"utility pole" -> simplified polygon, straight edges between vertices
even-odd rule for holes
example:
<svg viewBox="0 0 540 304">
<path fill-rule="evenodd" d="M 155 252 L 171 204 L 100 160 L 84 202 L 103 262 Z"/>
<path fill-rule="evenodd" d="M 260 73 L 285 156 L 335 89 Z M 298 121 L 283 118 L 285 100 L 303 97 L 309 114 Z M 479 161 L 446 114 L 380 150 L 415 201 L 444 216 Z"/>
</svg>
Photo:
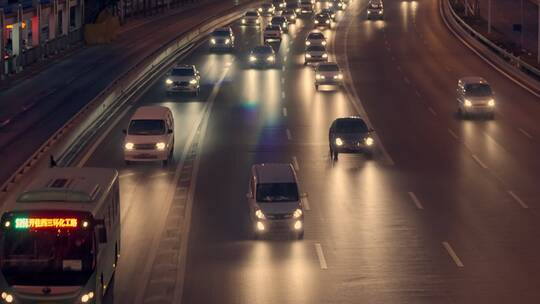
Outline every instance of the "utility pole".
<svg viewBox="0 0 540 304">
<path fill-rule="evenodd" d="M 492 0 L 488 0 L 488 34 L 491 34 L 492 26 Z"/>
</svg>

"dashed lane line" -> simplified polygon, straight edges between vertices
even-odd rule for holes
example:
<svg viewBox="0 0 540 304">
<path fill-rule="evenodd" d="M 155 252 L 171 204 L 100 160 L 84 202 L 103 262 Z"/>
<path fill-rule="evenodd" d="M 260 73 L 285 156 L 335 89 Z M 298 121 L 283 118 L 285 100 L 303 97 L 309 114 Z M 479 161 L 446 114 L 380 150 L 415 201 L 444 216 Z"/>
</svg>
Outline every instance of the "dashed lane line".
<svg viewBox="0 0 540 304">
<path fill-rule="evenodd" d="M 474 154 L 472 156 L 473 158 L 482 168 L 487 169 L 489 168 Z"/>
<path fill-rule="evenodd" d="M 508 191 L 508 193 L 514 200 L 520 204 L 522 208 L 527 209 L 530 207 L 522 200 L 521 199 L 516 193 L 512 191 Z"/>
<path fill-rule="evenodd" d="M 292 135 L 290 130 L 288 129 L 286 129 L 286 133 L 288 140 L 292 140 Z"/>
<path fill-rule="evenodd" d="M 319 260 L 320 267 L 323 271 L 324 270 L 328 269 L 327 263 L 323 252 L 322 245 L 319 243 L 315 243 L 315 247 L 317 255 Z"/>
<path fill-rule="evenodd" d="M 417 208 L 421 210 L 425 209 L 424 208 L 417 196 L 416 196 L 414 192 L 408 192 L 409 195 L 412 200 Z"/>
<path fill-rule="evenodd" d="M 287 117 L 288 116 L 288 112 L 286 107 L 283 107 L 282 112 L 284 117 Z"/>
<path fill-rule="evenodd" d="M 530 139 L 533 139 L 533 136 L 529 133 L 523 129 L 521 128 L 517 129 L 524 135 Z"/>
<path fill-rule="evenodd" d="M 443 247 L 446 249 L 448 253 L 451 257 L 456 265 L 461 268 L 462 267 L 464 267 L 464 265 L 459 257 L 448 242 L 444 241 L 445 242 L 442 242 Z"/>
<path fill-rule="evenodd" d="M 293 166 L 296 171 L 300 171 L 300 167 L 296 156 L 293 156 L 292 158 Z"/>
</svg>

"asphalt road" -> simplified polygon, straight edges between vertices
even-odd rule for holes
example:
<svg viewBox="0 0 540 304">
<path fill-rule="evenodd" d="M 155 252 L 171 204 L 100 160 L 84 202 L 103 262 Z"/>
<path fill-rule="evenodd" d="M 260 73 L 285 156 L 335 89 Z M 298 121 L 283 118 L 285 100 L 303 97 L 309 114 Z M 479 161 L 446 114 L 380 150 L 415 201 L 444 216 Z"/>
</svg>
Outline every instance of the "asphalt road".
<svg viewBox="0 0 540 304">
<path fill-rule="evenodd" d="M 161 295 L 173 299 L 171 290 L 156 291 L 167 282 L 179 288 L 182 267 L 163 260 L 178 261 L 179 249 L 162 242 L 171 222 L 179 228 L 186 221 L 191 221 L 181 302 L 185 303 L 540 303 L 538 288 L 540 265 L 539 229 L 540 193 L 536 184 L 540 177 L 539 143 L 540 133 L 538 99 L 489 67 L 456 39 L 442 23 L 436 1 L 405 2 L 386 0 L 384 21 L 365 21 L 364 0 L 355 0 L 335 28 L 326 32 L 332 55 L 350 74 L 347 90 L 315 92 L 313 70 L 303 65 L 304 38 L 314 25 L 307 19 L 293 25 L 279 47 L 278 68 L 265 70 L 246 69 L 247 50 L 261 41 L 259 30 L 233 25 L 239 49 L 232 55 L 209 54 L 204 44 L 181 61 L 198 65 L 204 84 L 200 98 L 164 96 L 163 79 L 159 79 L 104 138 L 85 165 L 119 168 L 121 176 L 122 226 L 122 254 L 110 303 L 153 302 Z M 260 162 L 292 162 L 297 168 L 302 190 L 307 196 L 305 239 L 298 241 L 279 234 L 258 242 L 249 239 L 246 193 L 250 165 Z M 148 104 L 169 105 L 175 114 L 175 162 L 165 169 L 156 164 L 125 166 L 122 157 L 122 130 L 135 107 Z M 327 129 L 336 117 L 363 114 L 364 109 L 376 131 L 379 150 L 372 161 L 356 155 L 344 155 L 334 164 L 328 156 Z M 480 74 L 493 84 L 498 105 L 495 120 L 460 120 L 456 118 L 455 89 L 458 77 Z M 170 222 L 172 211 L 178 209 L 192 213 Z M 173 241 L 186 240 L 186 230 L 174 235 Z M 187 185 L 194 191 L 192 198 L 179 191 Z M 200 130 L 199 123 L 210 106 L 212 111 Z M 184 176 L 188 164 L 197 170 Z M 199 147 L 191 150 L 192 137 Z"/>
</svg>

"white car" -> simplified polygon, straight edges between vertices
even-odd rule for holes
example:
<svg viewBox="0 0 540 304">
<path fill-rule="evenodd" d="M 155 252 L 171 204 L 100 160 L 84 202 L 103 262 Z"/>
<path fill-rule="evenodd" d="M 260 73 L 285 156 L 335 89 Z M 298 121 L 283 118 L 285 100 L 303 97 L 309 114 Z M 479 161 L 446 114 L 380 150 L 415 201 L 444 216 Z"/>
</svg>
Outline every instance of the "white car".
<svg viewBox="0 0 540 304">
<path fill-rule="evenodd" d="M 367 10 L 367 19 L 371 20 L 372 19 L 383 19 L 384 17 L 384 13 L 383 4 L 381 0 L 372 0 L 368 3 Z"/>
<path fill-rule="evenodd" d="M 304 212 L 301 200 L 297 178 L 295 171 L 291 164 L 277 164 L 267 163 L 253 165 L 251 169 L 248 192 L 246 196 L 248 200 L 250 215 L 253 225 L 254 237 L 257 238 L 270 232 L 277 230 L 295 234 L 298 239 L 302 239 L 304 234 Z"/>
<path fill-rule="evenodd" d="M 314 31 L 315 32 L 310 32 L 306 38 L 305 42 L 305 46 L 307 47 L 313 45 L 317 45 L 326 46 L 327 44 L 326 38 L 325 38 L 324 34 L 320 32 Z"/>
<path fill-rule="evenodd" d="M 276 62 L 276 56 L 274 51 L 272 47 L 268 45 L 260 45 L 255 47 L 250 51 L 249 58 L 249 63 L 251 67 L 258 67 L 262 68 L 271 67 L 275 66 Z"/>
<path fill-rule="evenodd" d="M 230 50 L 234 49 L 235 41 L 235 37 L 231 27 L 223 27 L 221 28 L 217 28 L 210 36 L 209 42 L 209 46 L 211 50 Z"/>
<path fill-rule="evenodd" d="M 241 24 L 244 25 L 254 25 L 259 26 L 261 23 L 261 17 L 258 11 L 247 11 L 244 15 L 241 20 Z"/>
<path fill-rule="evenodd" d="M 343 84 L 343 74 L 340 68 L 337 63 L 329 62 L 322 62 L 317 65 L 315 69 L 315 87 L 317 91 L 321 85 L 325 85 L 342 86 Z"/>
<path fill-rule="evenodd" d="M 488 116 L 493 119 L 495 115 L 495 109 L 496 103 L 494 94 L 490 85 L 483 77 L 464 77 L 460 79 L 459 78 L 456 92 L 457 96 L 458 114 L 461 117 L 466 117 L 472 114 L 483 114 Z"/>
<path fill-rule="evenodd" d="M 281 26 L 275 25 L 268 25 L 264 30 L 263 35 L 263 39 L 265 43 L 271 41 L 281 41 L 282 39 L 282 30 Z"/>
<path fill-rule="evenodd" d="M 198 71 L 194 65 L 177 65 L 168 73 L 165 82 L 166 86 L 167 94 L 176 93 L 186 92 L 195 94 L 196 97 L 200 91 L 200 75 Z"/>
<path fill-rule="evenodd" d="M 327 51 L 325 47 L 321 45 L 311 45 L 306 47 L 305 54 L 305 60 L 304 65 L 307 65 L 312 63 L 325 62 L 328 60 L 328 55 Z"/>
<path fill-rule="evenodd" d="M 132 162 L 155 161 L 161 161 L 164 166 L 172 159 L 174 147 L 174 122 L 172 113 L 169 108 L 162 106 L 144 106 L 137 109 L 131 118 L 127 129 L 123 131 L 125 135 L 124 146 L 124 157 L 125 161 L 128 165 Z"/>
<path fill-rule="evenodd" d="M 314 16 L 314 27 L 317 28 L 321 27 L 324 28 L 328 28 L 328 29 L 332 27 L 332 20 L 330 15 L 322 13 L 319 13 Z"/>
</svg>

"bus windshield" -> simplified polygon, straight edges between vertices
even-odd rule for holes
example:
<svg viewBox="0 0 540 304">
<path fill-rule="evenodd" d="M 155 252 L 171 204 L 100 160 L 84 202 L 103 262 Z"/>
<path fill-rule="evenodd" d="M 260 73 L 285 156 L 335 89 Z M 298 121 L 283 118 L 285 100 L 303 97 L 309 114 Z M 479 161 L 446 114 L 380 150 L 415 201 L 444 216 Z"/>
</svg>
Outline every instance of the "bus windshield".
<svg viewBox="0 0 540 304">
<path fill-rule="evenodd" d="M 1 254 L 0 268 L 9 285 L 46 286 L 74 286 L 86 284 L 95 267 L 95 250 L 94 239 L 92 231 L 47 229 L 47 230 L 34 231 L 6 230 L 2 233 L 0 246 Z"/>
</svg>

